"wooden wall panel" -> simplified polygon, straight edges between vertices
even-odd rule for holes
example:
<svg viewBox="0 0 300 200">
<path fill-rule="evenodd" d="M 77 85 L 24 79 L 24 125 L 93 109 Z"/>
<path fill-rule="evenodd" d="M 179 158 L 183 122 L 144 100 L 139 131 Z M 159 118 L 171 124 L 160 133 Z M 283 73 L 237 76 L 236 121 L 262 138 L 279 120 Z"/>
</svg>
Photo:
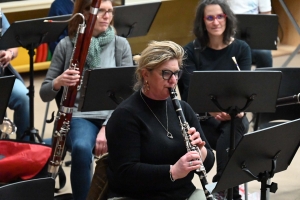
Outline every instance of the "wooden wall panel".
<svg viewBox="0 0 300 200">
<path fill-rule="evenodd" d="M 291 22 L 283 8 L 279 0 L 272 0 L 272 13 L 277 14 L 279 18 L 279 23 L 281 27 L 280 29 L 279 27 L 279 36 L 281 39 L 281 44 L 294 46 L 298 46 L 299 43 L 300 45 L 300 36 Z M 300 1 L 298 0 L 284 0 L 285 3 L 287 7 L 288 8 L 298 24 L 299 27 L 300 25 Z"/>
</svg>

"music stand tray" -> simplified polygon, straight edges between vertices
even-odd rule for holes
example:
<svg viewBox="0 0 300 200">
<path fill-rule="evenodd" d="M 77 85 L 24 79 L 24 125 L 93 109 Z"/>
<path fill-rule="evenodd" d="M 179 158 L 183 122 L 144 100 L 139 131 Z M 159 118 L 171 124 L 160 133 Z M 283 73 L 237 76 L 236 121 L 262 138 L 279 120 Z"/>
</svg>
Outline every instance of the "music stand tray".
<svg viewBox="0 0 300 200">
<path fill-rule="evenodd" d="M 218 192 L 237 185 L 254 180 L 256 180 L 256 178 L 250 175 L 246 170 L 247 169 L 254 175 L 258 177 L 266 172 L 270 177 L 265 177 L 265 181 L 276 173 L 286 170 L 292 161 L 299 147 L 300 141 L 300 137 L 299 133 L 300 127 L 300 119 L 299 119 L 284 123 L 268 128 L 245 134 L 238 144 L 235 151 L 230 158 L 218 182 L 212 192 Z M 265 199 L 265 195 L 261 195 L 262 199 Z M 273 159 L 275 159 L 275 165 L 274 167 Z M 266 193 L 262 187 L 262 192 Z"/>
<path fill-rule="evenodd" d="M 133 93 L 134 77 L 134 73 L 136 69 L 136 66 L 130 66 L 128 67 L 100 68 L 91 70 L 87 70 L 84 75 L 83 82 L 80 92 L 80 98 L 78 110 L 82 112 L 87 111 L 112 110 L 116 108 L 119 103 L 120 103 L 128 97 Z"/>
<path fill-rule="evenodd" d="M 236 14 L 238 22 L 237 27 L 237 32 L 235 36 L 238 39 L 244 40 L 253 49 L 262 49 L 277 50 L 278 23 L 278 16 L 275 14 Z"/>
<path fill-rule="evenodd" d="M 282 73 L 279 71 L 236 71 L 226 70 L 228 71 L 194 71 L 191 77 L 187 103 L 188 102 L 196 113 L 211 112 L 219 112 L 220 110 L 214 103 L 210 97 L 214 96 L 222 107 L 226 109 L 234 107 L 243 108 L 247 100 L 253 95 L 254 100 L 248 108 L 243 111 L 250 112 L 275 112 L 276 108 L 276 102 L 280 84 Z"/>
<path fill-rule="evenodd" d="M 141 36 L 143 36 L 147 34 L 158 11 L 161 4 L 161 2 L 156 2 L 152 3 L 149 3 L 133 5 L 129 5 L 119 6 L 115 7 L 114 22 L 114 26 L 118 35 L 127 38 Z"/>
</svg>

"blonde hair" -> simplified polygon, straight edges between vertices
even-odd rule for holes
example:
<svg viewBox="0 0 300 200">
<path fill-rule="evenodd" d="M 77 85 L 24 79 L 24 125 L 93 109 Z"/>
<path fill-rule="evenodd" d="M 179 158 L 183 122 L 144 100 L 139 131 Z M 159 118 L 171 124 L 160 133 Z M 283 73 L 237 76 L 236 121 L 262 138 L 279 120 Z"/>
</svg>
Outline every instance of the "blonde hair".
<svg viewBox="0 0 300 200">
<path fill-rule="evenodd" d="M 170 41 L 151 41 L 146 48 L 142 52 L 140 56 L 136 56 L 134 59 L 137 63 L 138 65 L 135 72 L 136 82 L 134 86 L 134 90 L 139 90 L 143 85 L 144 79 L 143 81 L 142 71 L 145 69 L 149 71 L 151 71 L 159 67 L 165 62 L 174 59 L 176 59 L 180 68 L 182 67 L 182 63 L 184 58 L 184 51 L 182 47 L 174 42 Z"/>
</svg>

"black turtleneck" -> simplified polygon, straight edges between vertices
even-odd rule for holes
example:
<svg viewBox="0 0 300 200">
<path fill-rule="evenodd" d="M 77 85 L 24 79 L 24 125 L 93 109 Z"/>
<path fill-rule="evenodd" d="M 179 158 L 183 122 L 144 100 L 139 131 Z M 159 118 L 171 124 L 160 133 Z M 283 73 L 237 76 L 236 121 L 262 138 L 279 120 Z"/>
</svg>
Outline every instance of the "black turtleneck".
<svg viewBox="0 0 300 200">
<path fill-rule="evenodd" d="M 109 161 L 108 176 L 110 193 L 109 197 L 129 197 L 137 199 L 187 199 L 195 189 L 192 181 L 194 173 L 190 173 L 185 178 L 179 179 L 174 182 L 171 181 L 169 172 L 170 166 L 176 163 L 187 151 L 185 145 L 178 118 L 174 109 L 170 97 L 166 100 L 153 100 L 143 95 L 140 91 L 135 93 L 119 105 L 113 113 L 106 126 L 106 135 L 109 153 Z M 206 141 L 207 157 L 204 163 L 207 172 L 212 168 L 214 161 L 214 156 L 210 147 L 201 129 L 199 122 L 190 106 L 181 100 L 181 105 L 187 121 L 191 127 L 195 127 L 201 134 L 201 138 Z M 173 135 L 173 139 L 167 138 L 167 119 L 168 117 L 168 131 Z M 167 105 L 167 117 L 166 114 L 166 103 Z"/>
</svg>

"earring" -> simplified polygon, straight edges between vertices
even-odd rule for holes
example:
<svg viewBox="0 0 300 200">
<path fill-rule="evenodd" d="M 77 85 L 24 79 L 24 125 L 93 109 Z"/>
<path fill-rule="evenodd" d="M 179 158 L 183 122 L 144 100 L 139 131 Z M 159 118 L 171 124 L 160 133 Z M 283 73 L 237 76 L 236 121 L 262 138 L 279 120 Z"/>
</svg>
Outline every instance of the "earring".
<svg viewBox="0 0 300 200">
<path fill-rule="evenodd" d="M 146 82 L 145 85 L 147 91 L 151 90 L 150 89 L 150 87 L 147 80 L 144 82 Z"/>
</svg>

